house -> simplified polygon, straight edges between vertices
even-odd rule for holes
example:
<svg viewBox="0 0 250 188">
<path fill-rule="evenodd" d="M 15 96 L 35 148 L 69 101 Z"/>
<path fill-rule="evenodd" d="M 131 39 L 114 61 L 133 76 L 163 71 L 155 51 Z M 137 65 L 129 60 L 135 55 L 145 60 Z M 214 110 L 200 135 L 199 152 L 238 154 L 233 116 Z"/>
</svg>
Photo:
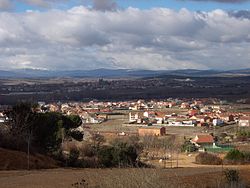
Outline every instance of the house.
<svg viewBox="0 0 250 188">
<path fill-rule="evenodd" d="M 192 109 L 188 111 L 188 113 L 191 117 L 192 116 L 199 114 L 199 110 L 193 109 Z"/>
<path fill-rule="evenodd" d="M 194 138 L 191 140 L 189 141 L 194 144 L 198 147 L 213 146 L 214 142 L 214 140 L 213 136 L 209 135 L 196 135 L 195 138 Z"/>
<path fill-rule="evenodd" d="M 130 112 L 129 115 L 129 122 L 132 123 L 142 123 L 142 120 L 144 117 L 147 118 L 145 117 L 143 112 Z"/>
<path fill-rule="evenodd" d="M 195 122 L 192 120 L 183 120 L 182 123 L 184 126 L 195 126 Z"/>
<path fill-rule="evenodd" d="M 219 115 L 217 116 L 221 118 L 220 119 L 224 120 L 226 122 L 230 122 L 234 121 L 234 116 L 231 114 L 226 113 L 217 114 Z"/>
<path fill-rule="evenodd" d="M 205 115 L 197 115 L 190 117 L 190 121 L 191 120 L 195 121 L 196 125 L 199 126 L 206 126 L 212 124 L 213 119 L 209 116 Z"/>
<path fill-rule="evenodd" d="M 239 118 L 238 125 L 241 127 L 249 127 L 250 125 L 250 116 L 243 116 Z"/>
<path fill-rule="evenodd" d="M 5 117 L 4 113 L 0 112 L 0 123 L 4 123 L 6 120 L 6 115 Z"/>
<path fill-rule="evenodd" d="M 138 132 L 139 136 L 164 136 L 166 134 L 166 130 L 165 127 L 142 127 L 138 129 Z"/>
<path fill-rule="evenodd" d="M 217 118 L 213 119 L 213 122 L 212 122 L 214 126 L 219 126 L 224 124 L 224 121 L 222 119 Z"/>
<path fill-rule="evenodd" d="M 49 111 L 52 112 L 60 112 L 60 108 L 59 105 L 55 104 L 50 104 L 49 107 Z"/>
<path fill-rule="evenodd" d="M 182 102 L 180 108 L 185 109 L 191 108 L 189 107 L 191 106 L 187 103 L 183 102 L 183 104 Z"/>
<path fill-rule="evenodd" d="M 84 111 L 85 112 L 80 112 L 82 113 L 78 114 L 81 118 L 83 123 L 86 124 L 84 123 L 90 124 L 94 124 L 101 123 L 106 120 L 102 118 L 98 118 L 95 114 L 89 114 L 88 112 Z"/>
<path fill-rule="evenodd" d="M 156 113 L 155 119 L 157 124 L 164 124 L 166 119 L 166 113 L 162 112 L 156 112 L 155 115 Z"/>
<path fill-rule="evenodd" d="M 200 111 L 202 113 L 207 113 L 212 112 L 212 109 L 206 106 L 206 107 L 201 108 Z"/>
<path fill-rule="evenodd" d="M 96 114 L 96 117 L 99 119 L 103 119 L 103 121 L 109 120 L 108 119 L 108 114 L 102 113 L 98 114 Z"/>
</svg>

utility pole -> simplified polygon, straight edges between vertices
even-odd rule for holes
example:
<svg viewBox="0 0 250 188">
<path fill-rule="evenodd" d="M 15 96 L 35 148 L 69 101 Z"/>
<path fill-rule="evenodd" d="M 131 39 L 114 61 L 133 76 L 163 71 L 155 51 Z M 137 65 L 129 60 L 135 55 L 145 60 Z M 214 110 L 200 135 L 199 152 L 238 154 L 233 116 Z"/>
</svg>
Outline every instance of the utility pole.
<svg viewBox="0 0 250 188">
<path fill-rule="evenodd" d="M 177 169 L 178 167 L 179 163 L 178 165 L 179 160 L 178 162 L 179 152 L 177 148 L 177 152 L 176 161 L 177 159 L 176 163 Z"/>
<path fill-rule="evenodd" d="M 172 165 L 173 153 L 173 149 L 171 147 L 171 157 L 170 155 L 171 159 L 171 169 L 173 165 L 173 163 Z"/>
<path fill-rule="evenodd" d="M 27 156 L 27 169 L 30 170 L 30 134 L 28 137 L 28 143 Z"/>
<path fill-rule="evenodd" d="M 31 137 L 32 131 L 29 130 L 28 134 L 27 145 L 27 169 L 30 170 L 30 147 Z"/>
</svg>

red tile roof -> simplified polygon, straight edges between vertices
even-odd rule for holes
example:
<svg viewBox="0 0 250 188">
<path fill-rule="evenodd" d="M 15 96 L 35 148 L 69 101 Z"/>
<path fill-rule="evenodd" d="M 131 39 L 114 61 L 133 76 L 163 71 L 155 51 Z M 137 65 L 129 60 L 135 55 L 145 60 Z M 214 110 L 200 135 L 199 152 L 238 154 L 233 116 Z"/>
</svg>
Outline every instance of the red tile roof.
<svg viewBox="0 0 250 188">
<path fill-rule="evenodd" d="M 193 142 L 198 143 L 213 143 L 214 141 L 214 140 L 213 136 L 209 135 L 198 135 L 193 139 L 192 140 Z"/>
</svg>

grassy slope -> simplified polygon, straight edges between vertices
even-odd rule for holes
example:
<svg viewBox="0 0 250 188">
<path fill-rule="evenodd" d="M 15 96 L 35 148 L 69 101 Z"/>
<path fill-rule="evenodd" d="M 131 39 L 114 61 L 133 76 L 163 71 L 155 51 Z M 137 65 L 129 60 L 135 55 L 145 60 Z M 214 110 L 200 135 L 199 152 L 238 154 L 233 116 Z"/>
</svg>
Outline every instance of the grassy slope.
<svg viewBox="0 0 250 188">
<path fill-rule="evenodd" d="M 0 148 L 0 170 L 10 170 L 23 169 L 27 169 L 27 154 L 24 152 L 17 151 Z M 30 168 L 32 169 L 36 169 L 53 168 L 58 167 L 57 162 L 50 158 L 46 156 L 39 154 L 34 154 L 30 156 Z"/>
</svg>

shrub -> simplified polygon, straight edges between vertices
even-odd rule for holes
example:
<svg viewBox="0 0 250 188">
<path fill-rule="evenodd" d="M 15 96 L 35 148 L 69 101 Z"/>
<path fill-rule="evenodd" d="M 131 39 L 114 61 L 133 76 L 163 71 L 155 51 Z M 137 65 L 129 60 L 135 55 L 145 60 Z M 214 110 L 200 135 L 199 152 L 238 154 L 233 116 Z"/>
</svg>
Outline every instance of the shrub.
<svg viewBox="0 0 250 188">
<path fill-rule="evenodd" d="M 91 144 L 85 143 L 81 146 L 80 150 L 81 156 L 84 157 L 93 157 L 95 154 L 95 149 L 94 148 Z"/>
<path fill-rule="evenodd" d="M 184 152 L 195 152 L 197 149 L 195 145 L 191 143 L 189 142 L 191 141 L 185 141 L 185 142 L 181 147 L 181 151 Z"/>
<path fill-rule="evenodd" d="M 135 165 L 138 154 L 137 153 L 137 148 L 135 146 L 120 142 L 121 143 L 118 143 L 114 146 L 113 159 L 114 164 L 121 166 L 133 166 Z"/>
<path fill-rule="evenodd" d="M 225 157 L 226 163 L 243 163 L 244 161 L 244 157 L 245 159 L 244 153 L 243 153 L 236 149 L 232 149 L 234 150 L 230 150 Z"/>
<path fill-rule="evenodd" d="M 231 170 L 233 169 L 230 170 L 228 169 L 224 171 L 225 176 L 228 183 L 237 182 L 239 182 L 239 178 L 240 180 L 239 176 L 239 172 L 236 170 Z"/>
<path fill-rule="evenodd" d="M 69 133 L 69 137 L 70 136 L 74 139 L 78 141 L 82 141 L 83 140 L 83 136 L 84 136 L 82 132 L 78 131 L 72 131 Z"/>
<path fill-rule="evenodd" d="M 248 152 L 242 152 L 236 149 L 232 149 L 234 150 L 229 151 L 225 157 L 225 163 L 230 164 L 240 164 L 249 163 L 250 161 L 250 153 Z"/>
<path fill-rule="evenodd" d="M 79 182 L 73 183 L 71 186 L 75 188 L 85 188 L 89 187 L 88 184 L 85 179 L 83 179 Z"/>
<path fill-rule="evenodd" d="M 244 154 L 244 161 L 248 163 L 250 162 L 250 152 L 246 152 L 242 153 Z"/>
<path fill-rule="evenodd" d="M 110 146 L 105 146 L 101 148 L 98 153 L 98 157 L 100 165 L 104 167 L 110 167 L 116 164 L 114 164 L 114 159 L 113 154 L 114 156 L 114 148 Z"/>
<path fill-rule="evenodd" d="M 98 157 L 100 165 L 104 167 L 119 166 L 119 167 L 136 166 L 137 159 L 138 155 L 138 151 L 136 146 L 128 144 L 129 143 L 123 142 L 118 142 L 111 146 L 104 146 L 99 149 L 98 153 Z"/>
<path fill-rule="evenodd" d="M 195 161 L 196 159 L 196 163 L 208 165 L 218 165 L 222 164 L 222 159 L 219 157 L 217 155 L 205 152 L 206 153 L 200 153 L 196 156 Z"/>
<path fill-rule="evenodd" d="M 80 153 L 78 149 L 77 148 L 74 148 L 70 149 L 70 151 L 68 161 L 68 165 L 73 167 L 77 167 L 78 165 L 78 160 Z"/>
<path fill-rule="evenodd" d="M 250 138 L 250 131 L 248 129 L 242 128 L 241 129 L 237 131 L 236 136 L 237 134 L 237 141 L 248 141 Z"/>
<path fill-rule="evenodd" d="M 227 183 L 227 187 L 246 187 L 246 185 L 245 185 L 241 182 L 240 181 L 239 171 L 238 170 L 228 169 L 224 171 L 224 173 Z"/>
</svg>

